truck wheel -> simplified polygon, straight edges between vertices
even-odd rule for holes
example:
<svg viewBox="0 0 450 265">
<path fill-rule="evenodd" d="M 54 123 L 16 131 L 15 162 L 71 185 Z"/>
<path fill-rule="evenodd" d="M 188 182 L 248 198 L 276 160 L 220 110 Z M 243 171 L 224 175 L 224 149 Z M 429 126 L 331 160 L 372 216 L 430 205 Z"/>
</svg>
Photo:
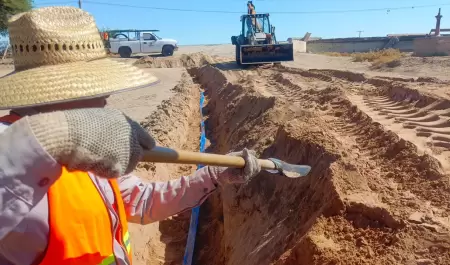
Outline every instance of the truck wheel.
<svg viewBox="0 0 450 265">
<path fill-rule="evenodd" d="M 130 48 L 128 47 L 120 47 L 119 50 L 119 54 L 121 58 L 129 58 L 131 57 L 131 53 L 132 53 Z"/>
<path fill-rule="evenodd" d="M 170 45 L 165 45 L 167 46 L 163 46 L 162 53 L 163 56 L 172 56 L 174 51 L 174 47 Z"/>
</svg>

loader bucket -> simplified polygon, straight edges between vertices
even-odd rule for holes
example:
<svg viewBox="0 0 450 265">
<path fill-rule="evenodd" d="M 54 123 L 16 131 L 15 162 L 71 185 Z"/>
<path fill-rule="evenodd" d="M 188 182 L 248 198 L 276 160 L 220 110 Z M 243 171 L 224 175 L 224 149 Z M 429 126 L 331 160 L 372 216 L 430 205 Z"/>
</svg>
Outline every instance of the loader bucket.
<svg viewBox="0 0 450 265">
<path fill-rule="evenodd" d="M 255 64 L 270 63 L 288 61 L 293 61 L 294 57 L 293 44 L 289 43 L 285 43 L 281 44 L 275 44 L 253 45 L 240 45 L 240 56 L 241 64 Z"/>
</svg>

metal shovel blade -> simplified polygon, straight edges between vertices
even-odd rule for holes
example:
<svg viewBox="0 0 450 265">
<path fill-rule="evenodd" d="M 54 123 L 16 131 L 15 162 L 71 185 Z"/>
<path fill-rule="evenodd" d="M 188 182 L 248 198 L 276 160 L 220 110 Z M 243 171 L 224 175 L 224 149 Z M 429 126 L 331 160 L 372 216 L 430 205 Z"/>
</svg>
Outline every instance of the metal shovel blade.
<svg viewBox="0 0 450 265">
<path fill-rule="evenodd" d="M 271 173 L 280 173 L 285 176 L 291 178 L 297 178 L 307 176 L 311 169 L 311 167 L 306 165 L 297 165 L 289 164 L 280 160 L 273 158 L 269 158 L 268 160 L 272 161 L 275 165 L 276 169 L 272 170 L 271 169 L 267 169 L 265 170 Z"/>
</svg>

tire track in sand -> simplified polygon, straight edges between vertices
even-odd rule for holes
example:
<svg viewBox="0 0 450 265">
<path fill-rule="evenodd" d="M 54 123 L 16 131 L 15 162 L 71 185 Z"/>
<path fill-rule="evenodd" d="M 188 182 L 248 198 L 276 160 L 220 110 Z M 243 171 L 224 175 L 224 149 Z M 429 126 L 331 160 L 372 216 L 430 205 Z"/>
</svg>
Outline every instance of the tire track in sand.
<svg viewBox="0 0 450 265">
<path fill-rule="evenodd" d="M 413 106 L 418 100 L 408 104 L 396 101 L 388 96 L 373 95 L 360 92 L 373 89 L 372 85 L 353 82 L 334 78 L 326 79 L 308 75 L 304 72 L 298 73 L 289 73 L 268 74 L 271 93 L 279 95 L 292 104 L 322 112 L 322 116 L 333 115 L 328 119 L 332 131 L 336 132 L 335 136 L 348 146 L 352 147 L 356 159 L 366 164 L 371 169 L 367 173 L 367 177 L 373 175 L 377 176 L 371 185 L 373 189 L 385 190 L 386 185 L 391 189 L 397 190 L 400 186 L 402 191 L 395 192 L 383 198 L 392 208 L 409 220 L 419 213 L 414 211 L 420 209 L 420 214 L 432 220 L 429 224 L 425 222 L 424 225 L 437 225 L 450 230 L 450 219 L 444 214 L 433 214 L 446 212 L 446 198 L 432 195 L 437 191 L 433 187 L 446 180 L 441 178 L 443 173 L 440 168 L 448 170 L 450 151 L 447 139 L 443 135 L 450 136 L 450 125 L 446 116 L 450 116 L 450 108 L 445 108 L 445 102 L 437 100 L 421 108 L 417 108 Z M 417 205 L 407 210 L 405 204 Z M 377 188 L 380 176 L 384 183 Z M 439 161 L 440 165 L 433 162 L 432 156 Z M 424 177 L 417 179 L 417 174 Z M 433 208 L 431 213 L 426 212 Z M 408 175 L 406 179 L 402 174 Z M 404 212 L 400 213 L 400 207 Z M 424 191 L 427 187 L 431 188 Z"/>
<path fill-rule="evenodd" d="M 415 107 L 414 103 L 400 102 L 394 100 L 388 96 L 381 96 L 349 94 L 348 97 L 358 108 L 364 112 L 374 120 L 397 134 L 402 138 L 415 144 L 419 151 L 426 153 L 435 157 L 440 161 L 441 165 L 446 173 L 450 172 L 450 123 L 449 118 L 444 115 L 450 114 L 450 109 L 434 110 L 443 103 L 439 101 L 432 103 L 425 107 L 419 108 Z"/>
</svg>

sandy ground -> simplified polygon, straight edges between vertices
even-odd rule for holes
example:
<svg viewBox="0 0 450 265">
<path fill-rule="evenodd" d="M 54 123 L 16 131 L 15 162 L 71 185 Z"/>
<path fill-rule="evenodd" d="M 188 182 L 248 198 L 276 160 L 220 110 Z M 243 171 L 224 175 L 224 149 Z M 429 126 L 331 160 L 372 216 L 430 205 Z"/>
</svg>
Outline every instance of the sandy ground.
<svg viewBox="0 0 450 265">
<path fill-rule="evenodd" d="M 177 85 L 180 80 L 182 72 L 186 70 L 180 68 L 173 68 L 169 69 L 152 69 L 149 72 L 156 76 L 160 81 L 160 83 L 152 87 L 144 89 L 121 93 L 111 96 L 108 100 L 108 107 L 116 108 L 121 110 L 133 119 L 141 122 L 153 112 L 156 110 L 157 106 L 161 104 L 162 101 L 170 98 L 170 96 L 174 93 L 170 90 Z"/>
<path fill-rule="evenodd" d="M 255 150 L 261 158 L 275 157 L 294 164 L 308 164 L 313 168 L 309 176 L 297 180 L 264 172 L 244 185 L 228 186 L 215 193 L 202 205 L 199 230 L 193 264 L 259 265 L 264 264 L 284 265 L 311 264 L 450 264 L 450 108 L 449 82 L 445 80 L 448 58 L 407 59 L 397 69 L 373 71 L 368 63 L 354 63 L 349 59 L 310 54 L 296 54 L 295 61 L 277 67 L 265 66 L 243 70 L 236 67 L 232 60 L 234 47 L 230 45 L 184 46 L 171 58 L 150 57 L 122 60 L 146 69 L 159 77 L 163 83 L 154 88 L 120 94 L 112 97 L 108 106 L 122 109 L 151 132 L 160 145 L 194 151 L 198 150 L 200 116 L 198 106 L 200 88 L 206 91 L 207 105 L 203 110 L 209 143 L 208 152 L 223 154 L 246 147 Z M 189 212 L 146 226 L 131 225 L 134 264 L 166 265 L 181 264 L 189 223 Z M 147 181 L 164 181 L 193 173 L 195 166 L 142 163 L 135 172 Z"/>
</svg>

